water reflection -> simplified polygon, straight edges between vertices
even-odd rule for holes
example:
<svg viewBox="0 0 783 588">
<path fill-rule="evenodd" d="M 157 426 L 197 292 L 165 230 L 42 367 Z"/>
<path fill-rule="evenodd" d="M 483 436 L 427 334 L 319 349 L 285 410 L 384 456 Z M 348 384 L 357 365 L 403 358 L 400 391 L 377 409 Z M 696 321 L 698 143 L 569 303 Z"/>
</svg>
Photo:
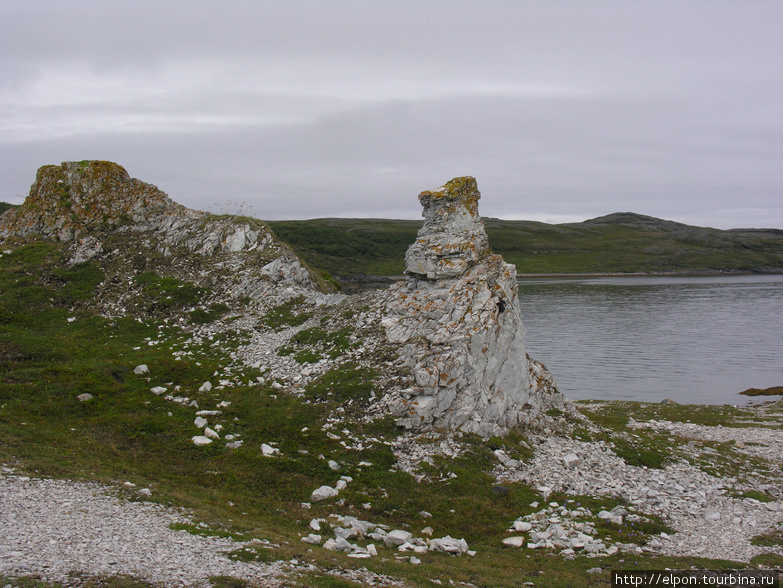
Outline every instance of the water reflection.
<svg viewBox="0 0 783 588">
<path fill-rule="evenodd" d="M 749 387 L 763 388 L 783 384 L 783 276 L 741 276 L 688 278 L 653 277 L 554 279 L 520 279 L 520 296 L 528 353 L 549 366 L 564 393 L 574 399 L 594 398 L 657 401 L 667 398 L 689 403 L 743 403 L 747 399 L 737 393 Z"/>
</svg>

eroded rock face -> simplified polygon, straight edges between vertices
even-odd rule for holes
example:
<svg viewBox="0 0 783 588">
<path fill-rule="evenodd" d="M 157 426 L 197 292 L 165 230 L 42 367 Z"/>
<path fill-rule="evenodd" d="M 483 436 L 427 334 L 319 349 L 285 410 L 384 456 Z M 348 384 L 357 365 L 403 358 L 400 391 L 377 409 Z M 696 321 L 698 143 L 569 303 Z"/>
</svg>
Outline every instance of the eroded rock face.
<svg viewBox="0 0 783 588">
<path fill-rule="evenodd" d="M 130 177 L 123 167 L 115 163 L 104 161 L 85 161 L 81 162 L 64 162 L 60 166 L 50 165 L 40 167 L 27 199 L 19 209 L 9 211 L 0 218 L 0 240 L 12 234 L 19 236 L 38 234 L 46 238 L 68 242 L 96 225 L 115 226 L 134 224 L 160 224 L 162 217 L 190 218 L 200 214 L 174 202 L 155 186 Z"/>
<path fill-rule="evenodd" d="M 518 300 L 518 287 L 515 267 L 504 262 L 501 256 L 489 254 L 488 239 L 478 212 L 479 193 L 474 177 L 453 179 L 438 190 L 424 192 L 419 196 L 426 222 L 406 254 L 407 282 L 394 285 L 389 291 L 384 324 L 388 340 L 400 346 L 400 352 L 413 377 L 414 385 L 405 391 L 405 403 L 400 424 L 413 429 L 441 428 L 488 435 L 503 434 L 518 425 L 529 425 L 547 407 L 563 404 L 565 399 L 558 393 L 551 377 L 542 365 L 527 359 L 524 347 L 524 332 Z"/>
<path fill-rule="evenodd" d="M 287 247 L 277 241 L 267 226 L 259 221 L 229 216 L 218 216 L 188 208 L 175 202 L 155 186 L 130 177 L 122 166 L 108 161 L 80 161 L 40 167 L 26 201 L 17 209 L 10 209 L 0 217 L 0 239 L 38 237 L 66 243 L 71 264 L 95 259 L 122 256 L 145 258 L 142 269 L 155 269 L 155 261 L 162 256 L 161 271 L 228 293 L 234 299 L 243 297 L 262 298 L 271 287 L 285 286 L 318 289 L 320 283 Z M 118 244 L 119 235 L 129 236 L 129 240 Z"/>
<path fill-rule="evenodd" d="M 422 192 L 419 196 L 419 200 L 423 207 L 424 224 L 415 241 L 406 253 L 406 273 L 411 279 L 415 280 L 421 277 L 430 280 L 458 277 L 489 254 L 488 239 L 482 222 L 478 214 L 478 201 L 480 197 L 475 178 L 470 177 L 454 178 L 445 185 L 435 190 Z"/>
</svg>

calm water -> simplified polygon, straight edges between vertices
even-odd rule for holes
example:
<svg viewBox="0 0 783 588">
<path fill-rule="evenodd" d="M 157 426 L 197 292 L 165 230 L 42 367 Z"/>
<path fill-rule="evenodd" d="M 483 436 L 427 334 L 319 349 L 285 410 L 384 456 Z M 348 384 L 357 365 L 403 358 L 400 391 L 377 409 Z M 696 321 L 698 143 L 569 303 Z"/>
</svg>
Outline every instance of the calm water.
<svg viewBox="0 0 783 588">
<path fill-rule="evenodd" d="M 722 404 L 744 404 L 749 400 L 738 392 L 751 387 L 762 388 L 783 384 L 783 276 L 740 276 L 736 277 L 665 278 L 661 277 L 550 279 L 520 279 L 520 300 L 526 332 L 526 350 L 531 356 L 547 365 L 563 393 L 573 399 L 619 399 L 657 402 L 667 398 L 683 403 Z"/>
</svg>

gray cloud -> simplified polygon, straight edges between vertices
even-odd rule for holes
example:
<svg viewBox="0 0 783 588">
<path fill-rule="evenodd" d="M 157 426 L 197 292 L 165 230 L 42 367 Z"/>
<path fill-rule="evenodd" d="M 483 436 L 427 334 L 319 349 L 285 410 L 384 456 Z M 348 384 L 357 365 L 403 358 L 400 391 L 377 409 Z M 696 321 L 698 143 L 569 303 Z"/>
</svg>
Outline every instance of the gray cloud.
<svg viewBox="0 0 783 588">
<path fill-rule="evenodd" d="M 779 59 L 783 42 L 777 30 L 783 8 L 777 1 L 579 2 L 553 1 L 299 2 L 27 2 L 7 0 L 0 7 L 0 199 L 20 201 L 40 165 L 89 158 L 117 160 L 134 176 L 155 184 L 186 205 L 217 210 L 240 206 L 262 218 L 306 218 L 322 216 L 417 217 L 416 194 L 458 175 L 476 175 L 483 194 L 483 215 L 565 222 L 626 210 L 697 224 L 717 226 L 783 226 L 783 65 Z"/>
</svg>

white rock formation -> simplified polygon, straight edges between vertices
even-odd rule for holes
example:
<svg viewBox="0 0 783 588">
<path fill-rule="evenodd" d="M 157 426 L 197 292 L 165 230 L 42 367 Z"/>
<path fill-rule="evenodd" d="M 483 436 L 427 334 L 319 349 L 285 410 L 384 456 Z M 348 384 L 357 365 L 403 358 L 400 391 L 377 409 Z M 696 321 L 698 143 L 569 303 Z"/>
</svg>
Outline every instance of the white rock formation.
<svg viewBox="0 0 783 588">
<path fill-rule="evenodd" d="M 419 194 L 425 222 L 406 255 L 407 282 L 390 287 L 384 323 L 389 341 L 400 346 L 400 352 L 414 379 L 414 385 L 404 391 L 404 413 L 399 424 L 412 429 L 442 428 L 486 435 L 504 434 L 517 425 L 529 425 L 545 408 L 565 402 L 547 371 L 526 357 L 515 266 L 504 262 L 501 256 L 490 253 L 487 235 L 478 212 L 479 193 L 474 177 L 454 178 L 441 188 Z"/>
</svg>

